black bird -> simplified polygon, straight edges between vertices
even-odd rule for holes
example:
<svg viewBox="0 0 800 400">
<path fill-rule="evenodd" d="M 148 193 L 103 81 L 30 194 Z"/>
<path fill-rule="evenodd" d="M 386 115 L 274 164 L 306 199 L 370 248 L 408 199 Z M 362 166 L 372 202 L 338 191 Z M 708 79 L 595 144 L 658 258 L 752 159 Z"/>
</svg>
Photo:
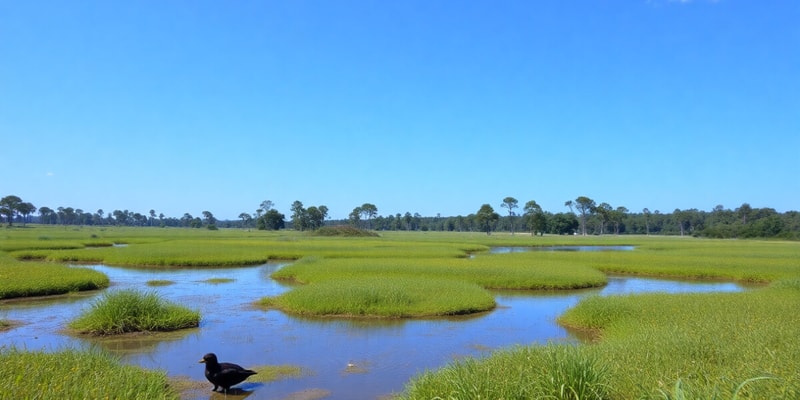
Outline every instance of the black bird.
<svg viewBox="0 0 800 400">
<path fill-rule="evenodd" d="M 246 369 L 236 364 L 224 362 L 219 364 L 217 357 L 214 353 L 207 353 L 203 357 L 198 363 L 205 363 L 205 377 L 215 386 L 211 391 L 216 391 L 218 387 L 222 387 L 223 391 L 227 392 L 232 386 L 242 382 L 250 376 L 257 373 L 252 370 Z"/>
</svg>

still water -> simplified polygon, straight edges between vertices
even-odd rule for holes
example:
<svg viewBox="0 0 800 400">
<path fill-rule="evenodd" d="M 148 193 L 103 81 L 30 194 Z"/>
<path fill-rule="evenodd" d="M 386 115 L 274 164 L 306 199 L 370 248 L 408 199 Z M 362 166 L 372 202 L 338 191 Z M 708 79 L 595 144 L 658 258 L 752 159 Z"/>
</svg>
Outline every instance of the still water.
<svg viewBox="0 0 800 400">
<path fill-rule="evenodd" d="M 579 340 L 555 323 L 556 317 L 578 302 L 581 297 L 593 294 L 606 295 L 660 291 L 674 292 L 741 291 L 742 287 L 733 283 L 709 283 L 622 277 L 611 277 L 607 286 L 599 289 L 563 292 L 494 292 L 499 307 L 490 312 L 470 317 L 422 320 L 351 320 L 293 317 L 277 311 L 263 311 L 250 305 L 259 298 L 283 293 L 291 288 L 269 278 L 282 264 L 270 263 L 259 266 L 217 269 L 142 269 L 113 267 L 102 265 L 88 266 L 108 275 L 112 283 L 110 290 L 132 288 L 155 291 L 165 298 L 199 310 L 202 314 L 201 327 L 165 335 L 142 335 L 117 339 L 96 339 L 69 336 L 62 331 L 67 323 L 92 304 L 100 293 L 73 295 L 47 299 L 6 301 L 0 303 L 0 318 L 22 322 L 16 328 L 0 333 L 0 346 L 10 345 L 30 350 L 99 346 L 122 356 L 124 361 L 153 369 L 163 369 L 170 375 L 204 382 L 203 366 L 197 362 L 206 352 L 215 352 L 222 361 L 235 362 L 246 367 L 285 364 L 300 366 L 307 372 L 302 376 L 265 384 L 247 383 L 238 386 L 249 393 L 248 399 L 377 399 L 400 391 L 411 377 L 428 369 L 438 368 L 459 357 L 484 355 L 493 350 L 514 345 Z M 185 395 L 191 399 L 221 398 L 219 394 L 212 394 L 208 383 L 201 389 Z M 145 284 L 151 280 L 171 280 L 175 284 L 151 288 Z M 211 278 L 228 278 L 234 280 L 226 283 L 209 283 Z"/>
</svg>

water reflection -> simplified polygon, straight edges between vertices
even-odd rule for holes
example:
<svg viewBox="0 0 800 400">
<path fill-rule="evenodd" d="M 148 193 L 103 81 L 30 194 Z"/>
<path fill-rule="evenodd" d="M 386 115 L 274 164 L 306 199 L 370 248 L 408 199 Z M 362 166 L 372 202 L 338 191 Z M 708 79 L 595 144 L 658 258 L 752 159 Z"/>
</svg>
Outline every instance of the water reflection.
<svg viewBox="0 0 800 400">
<path fill-rule="evenodd" d="M 351 320 L 293 317 L 274 310 L 266 311 L 252 307 L 252 303 L 260 298 L 284 293 L 290 287 L 268 278 L 281 264 L 271 264 L 239 268 L 163 269 L 122 268 L 99 265 L 90 267 L 108 274 L 112 282 L 111 291 L 130 287 L 155 291 L 166 298 L 200 310 L 203 315 L 200 328 L 175 333 L 98 339 L 66 334 L 62 329 L 99 296 L 99 292 L 45 299 L 1 302 L 0 317 L 23 322 L 22 326 L 0 333 L 0 346 L 11 345 L 31 350 L 99 346 L 120 355 L 128 362 L 150 368 L 166 370 L 171 377 L 187 376 L 201 384 L 204 380 L 203 365 L 196 362 L 204 353 L 214 352 L 223 360 L 249 366 L 287 364 L 300 366 L 312 372 L 301 377 L 245 387 L 248 399 L 280 399 L 304 393 L 328 393 L 327 399 L 374 399 L 403 389 L 404 383 L 417 373 L 439 367 L 458 357 L 482 355 L 499 348 L 520 344 L 580 340 L 554 322 L 558 316 L 585 296 L 593 294 L 608 295 L 656 291 L 671 292 L 740 291 L 741 287 L 732 283 L 687 282 L 613 276 L 604 288 L 565 292 L 495 291 L 498 308 L 490 312 L 472 316 L 422 320 Z M 208 387 L 202 386 L 188 398 L 215 398 Z M 153 287 L 145 285 L 150 280 L 170 280 L 172 285 Z M 230 278 L 231 282 L 214 284 L 205 282 L 213 278 Z"/>
<path fill-rule="evenodd" d="M 643 278 L 619 276 L 610 276 L 607 285 L 600 292 L 601 295 L 607 295 L 628 294 L 650 292 L 681 293 L 712 292 L 736 292 L 744 289 L 740 284 L 729 282 L 708 282 L 692 280 L 672 280 L 648 278 Z"/>
<path fill-rule="evenodd" d="M 199 334 L 199 328 L 193 329 L 185 329 L 172 332 L 136 333 L 121 335 L 113 335 L 95 338 L 91 338 L 91 342 L 107 351 L 118 354 L 154 353 L 157 347 L 166 345 L 184 340 L 189 336 Z"/>
</svg>

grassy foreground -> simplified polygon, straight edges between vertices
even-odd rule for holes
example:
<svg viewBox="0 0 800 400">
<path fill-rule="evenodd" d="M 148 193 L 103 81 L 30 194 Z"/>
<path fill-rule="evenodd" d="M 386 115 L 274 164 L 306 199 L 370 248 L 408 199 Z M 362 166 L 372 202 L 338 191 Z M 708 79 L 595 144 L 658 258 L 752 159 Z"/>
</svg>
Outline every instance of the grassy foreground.
<svg viewBox="0 0 800 400">
<path fill-rule="evenodd" d="M 450 365 L 434 372 L 428 372 L 417 377 L 407 384 L 405 392 L 399 399 L 413 399 L 417 400 L 440 399 L 454 400 L 459 399 L 555 399 L 600 400 L 609 398 L 609 375 L 607 366 L 592 355 L 584 353 L 580 348 L 560 345 L 517 347 L 496 352 L 490 357 L 483 359 L 468 358 L 454 362 Z"/>
<path fill-rule="evenodd" d="M 594 332 L 598 343 L 578 346 L 566 351 L 563 345 L 524 347 L 501 351 L 483 359 L 467 359 L 421 375 L 408 384 L 402 399 L 479 399 L 492 398 L 515 399 L 541 398 L 566 399 L 800 399 L 800 319 L 796 316 L 800 307 L 800 280 L 775 282 L 771 287 L 742 293 L 685 294 L 651 294 L 587 298 L 560 318 L 562 324 Z"/>
<path fill-rule="evenodd" d="M 173 392 L 168 386 L 168 380 L 165 372 L 147 370 L 137 367 L 122 364 L 118 359 L 105 353 L 88 350 L 76 350 L 70 349 L 54 352 L 41 352 L 23 351 L 12 348 L 0 348 L 0 385 L 3 389 L 3 398 L 30 399 L 179 399 L 178 394 Z"/>
<path fill-rule="evenodd" d="M 608 362 L 613 387 L 620 398 L 632 398 L 632 394 L 648 395 L 656 391 L 671 393 L 677 388 L 689 398 L 715 398 L 732 399 L 736 395 L 741 399 L 800 399 L 800 318 L 796 315 L 800 307 L 800 280 L 777 282 L 771 288 L 741 293 L 688 294 L 678 295 L 654 294 L 587 299 L 561 317 L 564 324 L 598 331 L 601 343 L 585 348 Z M 770 378 L 751 382 L 739 389 L 740 384 L 755 378 Z"/>
</svg>

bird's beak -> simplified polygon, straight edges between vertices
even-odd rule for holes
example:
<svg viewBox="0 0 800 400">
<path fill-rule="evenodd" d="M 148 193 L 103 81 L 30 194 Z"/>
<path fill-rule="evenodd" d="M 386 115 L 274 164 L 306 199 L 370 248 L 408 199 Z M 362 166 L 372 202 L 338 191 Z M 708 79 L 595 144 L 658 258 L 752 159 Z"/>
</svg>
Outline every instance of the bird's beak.
<svg viewBox="0 0 800 400">
<path fill-rule="evenodd" d="M 205 363 L 205 361 L 206 360 L 203 359 L 199 360 L 199 363 Z"/>
</svg>

